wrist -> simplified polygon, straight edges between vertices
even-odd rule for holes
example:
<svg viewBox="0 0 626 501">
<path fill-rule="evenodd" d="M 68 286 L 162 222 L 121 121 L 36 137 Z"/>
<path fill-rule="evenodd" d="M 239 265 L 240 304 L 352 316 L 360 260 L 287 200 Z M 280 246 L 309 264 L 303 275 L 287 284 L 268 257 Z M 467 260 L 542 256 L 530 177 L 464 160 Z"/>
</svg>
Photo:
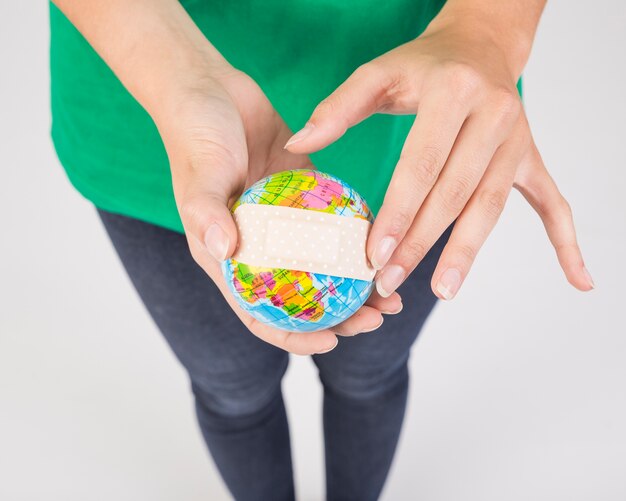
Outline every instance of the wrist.
<svg viewBox="0 0 626 501">
<path fill-rule="evenodd" d="M 144 73 L 143 83 L 134 95 L 158 126 L 162 120 L 170 120 L 186 102 L 199 98 L 222 94 L 224 87 L 223 82 L 229 74 L 238 72 L 222 58 L 214 58 L 212 54 L 208 54 L 201 51 L 187 51 L 179 50 L 171 59 L 170 64 L 160 64 L 158 70 L 150 74 Z"/>
<path fill-rule="evenodd" d="M 520 77 L 529 57 L 539 19 L 545 2 L 541 0 L 532 0 L 522 5 L 512 5 L 507 2 L 486 0 L 479 0 L 471 3 L 461 0 L 448 0 L 441 12 L 436 16 L 427 28 L 424 35 L 445 30 L 452 30 L 468 40 L 473 41 L 496 48 L 505 60 L 512 78 L 515 82 Z"/>
<path fill-rule="evenodd" d="M 180 102 L 200 93 L 210 93 L 211 89 L 220 88 L 219 82 L 226 74 L 236 71 L 210 43 L 185 13 L 183 19 L 169 19 L 169 23 L 161 21 L 153 29 L 144 33 L 140 42 L 127 53 L 127 57 L 122 69 L 123 73 L 120 78 L 127 88 L 156 122 L 163 115 L 171 116 L 171 111 L 175 110 Z"/>
</svg>

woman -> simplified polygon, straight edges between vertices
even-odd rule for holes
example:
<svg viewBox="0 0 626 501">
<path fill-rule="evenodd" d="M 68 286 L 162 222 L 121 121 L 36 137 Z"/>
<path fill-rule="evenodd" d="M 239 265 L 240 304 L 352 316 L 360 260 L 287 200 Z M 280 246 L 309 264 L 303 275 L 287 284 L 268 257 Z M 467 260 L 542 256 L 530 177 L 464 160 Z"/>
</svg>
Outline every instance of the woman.
<svg viewBox="0 0 626 501">
<path fill-rule="evenodd" d="M 515 85 L 527 60 L 544 1 L 534 0 L 512 3 L 495 0 L 354 0 L 338 2 L 231 0 L 57 0 L 51 10 L 52 132 L 58 155 L 75 187 L 94 203 L 126 269 L 151 314 L 190 376 L 199 422 L 210 451 L 232 495 L 239 500 L 294 499 L 288 427 L 280 387 L 290 353 L 313 354 L 324 388 L 327 499 L 376 499 L 382 488 L 396 448 L 407 396 L 409 350 L 437 299 L 455 297 L 480 247 L 495 224 L 512 186 L 520 190 L 542 219 L 569 282 L 582 291 L 594 288 L 577 244 L 570 209 L 547 172 L 533 142 Z M 270 173 L 313 164 L 346 180 L 364 195 L 378 215 L 368 240 L 367 255 L 377 271 L 377 291 L 357 314 L 332 330 L 306 334 L 281 332 L 258 323 L 236 306 L 226 289 L 218 264 L 234 252 L 238 236 L 228 208 L 245 187 Z"/>
</svg>

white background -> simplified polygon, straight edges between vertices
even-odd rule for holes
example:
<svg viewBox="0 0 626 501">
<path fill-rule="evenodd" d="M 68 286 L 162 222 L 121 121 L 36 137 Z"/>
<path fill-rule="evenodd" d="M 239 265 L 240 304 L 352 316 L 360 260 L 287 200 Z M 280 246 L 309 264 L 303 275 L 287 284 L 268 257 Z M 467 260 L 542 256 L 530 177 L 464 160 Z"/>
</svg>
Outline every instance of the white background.
<svg viewBox="0 0 626 501">
<path fill-rule="evenodd" d="M 564 281 L 538 219 L 516 192 L 457 299 L 438 307 L 413 351 L 411 399 L 400 448 L 383 496 L 385 500 L 475 501 L 622 501 L 626 500 L 626 332 L 624 320 L 626 182 L 624 158 L 626 7 L 621 0 L 598 2 L 552 2 L 547 8 L 525 77 L 526 102 L 530 121 L 545 160 L 574 209 L 581 244 L 598 289 L 586 295 L 574 290 Z M 218 500 L 229 499 L 197 431 L 186 377 L 158 333 L 130 285 L 90 205 L 71 188 L 53 152 L 49 135 L 47 8 L 45 2 L 2 2 L 0 9 L 0 395 L 0 500 Z M 298 491 L 302 500 L 319 500 L 324 495 L 319 387 L 310 359 L 294 357 L 284 385 L 292 428 Z"/>
</svg>

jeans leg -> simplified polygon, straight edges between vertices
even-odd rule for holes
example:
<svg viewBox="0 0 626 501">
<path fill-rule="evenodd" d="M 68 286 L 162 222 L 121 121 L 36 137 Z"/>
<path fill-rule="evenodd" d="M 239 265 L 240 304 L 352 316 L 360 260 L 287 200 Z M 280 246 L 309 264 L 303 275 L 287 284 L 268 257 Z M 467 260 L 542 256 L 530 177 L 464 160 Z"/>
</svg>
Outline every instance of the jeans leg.
<svg viewBox="0 0 626 501">
<path fill-rule="evenodd" d="M 191 257 L 184 235 L 134 219 L 99 211 L 102 221 L 129 276 L 146 307 L 179 360 L 187 370 L 195 398 L 198 421 L 209 450 L 224 480 L 235 499 L 241 501 L 294 500 L 294 490 L 288 425 L 281 390 L 281 381 L 288 364 L 288 354 L 258 339 L 245 329 L 217 288 Z"/>
<path fill-rule="evenodd" d="M 430 288 L 430 279 L 449 234 L 448 230 L 402 286 L 399 291 L 403 299 L 404 309 L 400 314 L 386 317 L 383 326 L 376 331 L 340 339 L 339 345 L 327 354 L 313 356 L 324 388 L 324 432 L 325 436 L 327 499 L 331 501 L 369 501 L 378 499 L 393 460 L 406 408 L 409 379 L 407 364 L 411 347 L 437 300 Z"/>
</svg>

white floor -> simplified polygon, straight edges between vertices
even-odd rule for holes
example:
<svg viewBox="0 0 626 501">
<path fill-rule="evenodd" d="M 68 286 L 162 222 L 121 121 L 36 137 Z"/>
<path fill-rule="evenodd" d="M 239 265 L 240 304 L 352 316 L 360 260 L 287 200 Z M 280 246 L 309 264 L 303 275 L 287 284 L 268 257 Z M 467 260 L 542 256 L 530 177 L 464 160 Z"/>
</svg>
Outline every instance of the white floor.
<svg viewBox="0 0 626 501">
<path fill-rule="evenodd" d="M 625 501 L 626 497 L 626 332 L 624 326 L 625 170 L 623 149 L 625 132 L 624 61 L 626 10 L 622 2 L 615 0 L 594 9 L 583 2 L 553 2 L 548 7 L 526 75 L 526 100 L 531 123 L 548 165 L 575 209 L 580 239 L 598 289 L 587 295 L 574 291 L 564 282 L 538 219 L 516 193 L 457 300 L 439 306 L 413 352 L 411 401 L 400 449 L 383 498 L 388 501 L 420 500 L 431 501 Z M 90 206 L 71 189 L 55 158 L 48 138 L 47 13 L 44 2 L 4 2 L 0 7 L 0 143 L 2 178 L 0 185 L 0 475 L 0 500 L 13 500 L 219 501 L 229 498 L 203 446 L 193 418 L 192 403 L 184 375 L 135 296 Z M 302 500 L 321 500 L 323 473 L 319 390 L 311 362 L 304 358 L 294 358 L 285 384 L 293 435 L 298 491 Z"/>
</svg>

